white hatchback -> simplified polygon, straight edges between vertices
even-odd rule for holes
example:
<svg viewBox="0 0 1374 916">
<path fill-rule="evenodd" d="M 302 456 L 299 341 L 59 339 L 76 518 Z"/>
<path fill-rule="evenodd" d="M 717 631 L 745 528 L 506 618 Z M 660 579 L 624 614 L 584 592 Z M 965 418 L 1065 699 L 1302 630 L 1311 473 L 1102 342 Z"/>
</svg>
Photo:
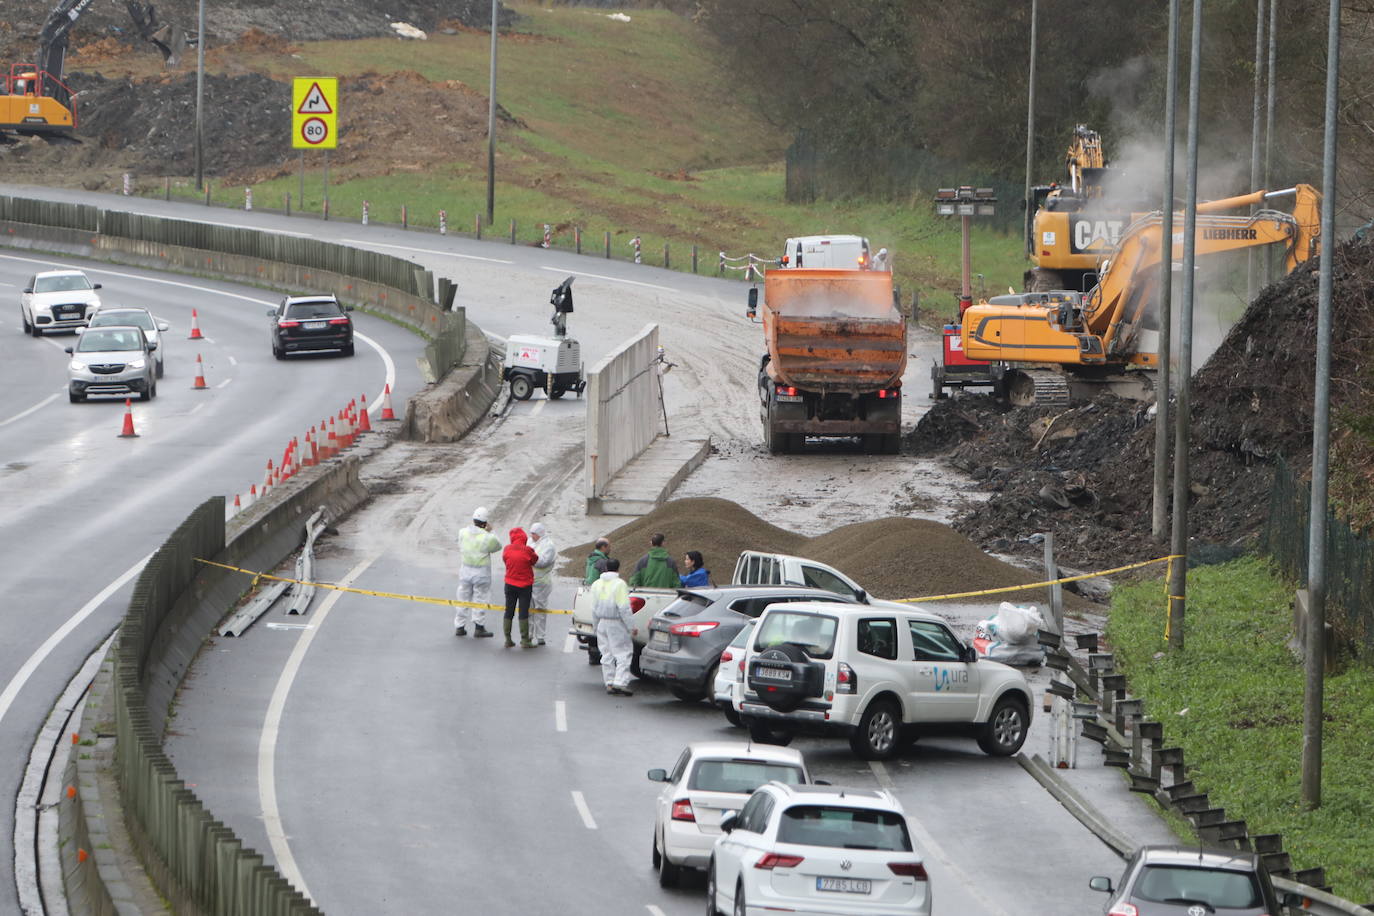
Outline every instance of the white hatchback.
<svg viewBox="0 0 1374 916">
<path fill-rule="evenodd" d="M 782 911 L 809 914 L 828 914 L 930 916 L 932 898 L 929 878 L 919 854 L 915 851 L 904 810 L 889 791 L 772 783 L 758 789 L 739 813 L 724 816 L 708 867 L 708 914 L 730 913 L 736 916 Z"/>
<path fill-rule="evenodd" d="M 802 784 L 811 780 L 801 753 L 778 747 L 752 745 L 740 742 L 699 742 L 688 745 L 680 755 L 672 771 L 649 769 L 648 779 L 666 784 L 657 801 L 652 862 L 663 887 L 675 886 L 682 867 L 702 869 L 709 861 L 713 844 L 721 834 L 720 820 L 727 811 L 738 811 L 758 787 L 775 779 L 780 784 Z"/>
</svg>

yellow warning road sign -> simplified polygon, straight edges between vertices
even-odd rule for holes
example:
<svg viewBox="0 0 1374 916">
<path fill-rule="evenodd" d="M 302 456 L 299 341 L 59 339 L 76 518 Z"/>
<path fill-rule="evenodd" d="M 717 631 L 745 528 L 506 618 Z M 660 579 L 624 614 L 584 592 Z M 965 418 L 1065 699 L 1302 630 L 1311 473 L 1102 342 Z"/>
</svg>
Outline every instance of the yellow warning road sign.
<svg viewBox="0 0 1374 916">
<path fill-rule="evenodd" d="M 335 149 L 337 145 L 338 78 L 304 77 L 293 80 L 292 128 L 292 147 L 302 149 Z"/>
</svg>

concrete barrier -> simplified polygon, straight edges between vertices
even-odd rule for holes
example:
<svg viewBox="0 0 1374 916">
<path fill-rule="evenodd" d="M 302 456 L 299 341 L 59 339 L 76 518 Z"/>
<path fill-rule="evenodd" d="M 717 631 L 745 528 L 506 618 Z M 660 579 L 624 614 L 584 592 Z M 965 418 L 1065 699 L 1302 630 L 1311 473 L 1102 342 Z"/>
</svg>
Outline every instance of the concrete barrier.
<svg viewBox="0 0 1374 916">
<path fill-rule="evenodd" d="M 500 365 L 484 333 L 474 325 L 466 329 L 463 361 L 433 387 L 414 396 L 408 401 L 402 425 L 401 437 L 408 440 L 431 443 L 456 441 L 481 420 L 497 399 L 500 389 Z"/>
<path fill-rule="evenodd" d="M 639 333 L 595 364 L 586 376 L 587 413 L 585 451 L 586 495 L 590 507 L 595 506 L 613 476 L 648 448 L 658 435 L 661 393 L 657 359 L 659 342 L 658 326 L 650 323 Z"/>
</svg>

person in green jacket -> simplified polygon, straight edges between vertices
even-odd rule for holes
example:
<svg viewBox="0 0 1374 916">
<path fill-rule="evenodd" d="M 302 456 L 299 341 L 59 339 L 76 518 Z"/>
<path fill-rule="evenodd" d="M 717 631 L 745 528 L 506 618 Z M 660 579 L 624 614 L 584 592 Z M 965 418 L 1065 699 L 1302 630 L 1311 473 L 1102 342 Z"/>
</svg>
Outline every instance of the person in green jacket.
<svg viewBox="0 0 1374 916">
<path fill-rule="evenodd" d="M 678 588 L 682 584 L 676 563 L 664 546 L 665 536 L 661 533 L 655 533 L 650 540 L 650 550 L 639 560 L 629 581 L 630 587 L 667 588 Z"/>
<path fill-rule="evenodd" d="M 590 585 L 596 582 L 606 570 L 606 563 L 609 559 L 609 550 L 610 544 L 607 538 L 600 538 L 595 541 L 593 551 L 587 556 L 584 574 L 584 585 Z"/>
</svg>

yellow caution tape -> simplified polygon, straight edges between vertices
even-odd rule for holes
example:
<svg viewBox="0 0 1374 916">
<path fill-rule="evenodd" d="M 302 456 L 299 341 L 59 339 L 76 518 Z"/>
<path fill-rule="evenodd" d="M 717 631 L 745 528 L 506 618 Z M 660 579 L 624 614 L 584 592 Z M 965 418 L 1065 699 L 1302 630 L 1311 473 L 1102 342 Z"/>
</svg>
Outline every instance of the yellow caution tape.
<svg viewBox="0 0 1374 916">
<path fill-rule="evenodd" d="M 504 612 L 505 606 L 433 597 L 347 587 L 326 583 L 313 582 L 272 575 L 200 558 L 195 559 L 200 563 L 253 576 L 254 584 L 263 579 L 342 592 L 389 599 L 456 607 L 466 607 Z M 532 608 L 530 613 L 541 613 L 570 615 L 574 612 L 570 610 Z"/>
<path fill-rule="evenodd" d="M 1179 558 L 1178 555 L 1171 555 L 1112 569 L 1028 584 L 975 591 L 895 600 L 899 603 L 930 602 L 1013 592 L 1047 587 L 1054 585 L 1085 580 L 1132 570 Z"/>
</svg>

